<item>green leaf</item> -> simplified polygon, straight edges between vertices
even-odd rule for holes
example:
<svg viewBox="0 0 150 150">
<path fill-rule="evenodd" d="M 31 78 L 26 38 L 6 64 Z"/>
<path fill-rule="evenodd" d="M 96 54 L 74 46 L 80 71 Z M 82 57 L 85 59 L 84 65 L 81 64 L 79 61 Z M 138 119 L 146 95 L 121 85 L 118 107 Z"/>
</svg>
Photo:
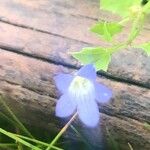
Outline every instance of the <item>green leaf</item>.
<svg viewBox="0 0 150 150">
<path fill-rule="evenodd" d="M 146 52 L 149 57 L 150 55 L 150 42 L 146 43 L 145 43 L 141 45 L 135 47 L 141 48 Z"/>
<path fill-rule="evenodd" d="M 100 7 L 101 9 L 110 11 L 119 15 L 123 17 L 125 17 L 129 15 L 130 11 L 129 11 L 132 6 L 136 5 L 140 6 L 141 1 L 139 0 L 100 0 Z"/>
<path fill-rule="evenodd" d="M 107 71 L 108 67 L 109 64 L 111 60 L 111 56 L 108 54 L 103 54 L 103 56 L 101 56 L 100 60 L 96 62 L 95 63 L 95 67 L 97 71 L 100 70 Z"/>
<path fill-rule="evenodd" d="M 99 35 L 104 39 L 108 41 L 111 41 L 113 36 L 118 33 L 122 31 L 123 26 L 118 23 L 114 22 L 99 22 L 97 23 L 91 27 L 90 31 L 91 31 Z"/>
<path fill-rule="evenodd" d="M 102 70 L 107 71 L 109 63 L 111 59 L 111 55 L 110 54 L 107 50 L 107 49 L 100 47 L 89 47 L 87 48 L 83 48 L 80 52 L 76 52 L 72 53 L 72 56 L 78 60 L 83 64 L 85 65 L 86 64 L 94 64 L 95 67 L 97 71 L 100 70 Z"/>
</svg>

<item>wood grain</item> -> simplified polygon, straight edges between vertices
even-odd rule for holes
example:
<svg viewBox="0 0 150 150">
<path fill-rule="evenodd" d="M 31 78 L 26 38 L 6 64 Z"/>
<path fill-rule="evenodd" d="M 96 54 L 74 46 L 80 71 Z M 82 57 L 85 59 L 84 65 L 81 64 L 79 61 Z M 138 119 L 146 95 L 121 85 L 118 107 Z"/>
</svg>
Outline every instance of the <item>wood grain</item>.
<svg viewBox="0 0 150 150">
<path fill-rule="evenodd" d="M 92 16 L 102 19 L 104 17 L 108 18 L 108 20 L 112 19 L 116 19 L 116 17 L 105 12 L 99 10 L 98 6 L 96 1 L 90 1 L 84 0 L 80 2 L 72 0 L 72 1 L 65 0 L 63 2 L 59 0 L 49 1 L 48 0 L 42 1 L 29 1 L 7 0 L 4 2 L 0 1 L 1 17 L 1 21 L 6 23 L 0 23 L 0 27 L 1 33 L 0 38 L 1 48 L 6 45 L 8 45 L 11 47 L 22 47 L 22 49 L 15 49 L 17 51 L 29 54 L 33 54 L 46 59 L 64 64 L 75 66 L 81 66 L 76 60 L 72 59 L 70 55 L 67 55 L 67 52 L 78 51 L 82 48 L 88 46 L 108 46 L 108 44 L 98 38 L 93 34 L 88 31 L 89 27 L 96 22 L 96 19 L 93 19 Z M 119 53 L 114 55 L 111 63 L 109 67 L 107 75 L 117 79 L 131 82 L 146 87 L 150 88 L 150 58 L 140 49 L 136 50 L 131 48 L 127 50 L 123 50 Z M 149 41 L 149 29 L 147 28 L 140 35 L 135 42 L 136 44 L 142 42 Z M 130 32 L 127 27 L 124 32 L 121 34 L 117 40 L 120 41 L 124 40 L 128 33 Z"/>
<path fill-rule="evenodd" d="M 76 71 L 69 68 L 35 59 L 24 56 L 10 52 L 0 50 L 0 80 L 1 84 L 0 89 L 0 93 L 5 97 L 8 104 L 17 115 L 19 118 L 23 118 L 22 120 L 27 123 L 31 123 L 37 126 L 43 126 L 49 123 L 55 125 L 53 124 L 59 125 L 58 120 L 55 116 L 54 110 L 56 101 L 60 95 L 56 88 L 54 84 L 53 77 L 60 72 L 70 73 Z M 116 138 L 119 139 L 122 134 L 126 136 L 120 141 L 124 142 L 128 140 L 127 139 L 132 141 L 133 145 L 142 147 L 143 144 L 137 142 L 142 139 L 145 144 L 145 150 L 149 150 L 148 149 L 150 138 L 150 131 L 144 127 L 144 122 L 150 123 L 150 115 L 149 111 L 150 105 L 149 96 L 150 98 L 150 93 L 148 89 L 137 87 L 138 86 L 129 85 L 99 77 L 98 82 L 102 83 L 112 88 L 113 92 L 113 97 L 109 104 L 100 104 L 100 112 L 105 115 L 102 115 L 102 127 L 106 124 L 109 129 L 112 133 L 116 133 Z M 35 123 L 40 120 L 39 124 Z M 132 140 L 134 136 L 135 140 Z M 125 142 L 123 145 L 125 146 Z M 48 128 L 49 126 L 45 127 Z"/>
<path fill-rule="evenodd" d="M 69 52 L 78 51 L 84 47 L 91 46 L 95 46 L 99 45 L 104 47 L 109 46 L 105 41 L 101 40 L 88 31 L 89 27 L 99 19 L 118 20 L 119 17 L 100 10 L 96 0 L 92 1 L 93 0 L 63 0 L 65 1 L 57 0 L 7 0 L 3 1 L 0 1 L 0 33 L 0 94 L 4 96 L 7 103 L 16 114 L 24 123 L 43 128 L 48 130 L 52 128 L 57 132 L 60 128 L 60 124 L 59 119 L 55 117 L 55 108 L 56 102 L 60 95 L 55 86 L 53 79 L 55 75 L 61 72 L 70 73 L 75 72 L 81 65 L 79 62 L 72 58 Z M 112 60 L 107 73 L 103 72 L 98 72 L 97 81 L 110 87 L 113 91 L 113 96 L 109 104 L 100 104 L 99 107 L 101 118 L 100 126 L 107 137 L 108 135 L 106 131 L 108 129 L 111 134 L 115 136 L 115 140 L 119 142 L 121 150 L 129 150 L 127 144 L 129 141 L 135 150 L 149 150 L 150 144 L 150 131 L 145 127 L 144 123 L 150 123 L 150 58 L 140 49 L 125 49 L 113 55 Z M 147 24 L 145 28 L 135 42 L 136 44 L 143 42 L 148 41 L 150 37 L 149 24 Z M 117 40 L 120 42 L 124 40 L 129 30 L 127 26 L 125 30 Z M 77 122 L 80 126 L 82 131 L 84 129 L 81 123 Z M 0 106 L 2 110 L 4 109 Z"/>
</svg>

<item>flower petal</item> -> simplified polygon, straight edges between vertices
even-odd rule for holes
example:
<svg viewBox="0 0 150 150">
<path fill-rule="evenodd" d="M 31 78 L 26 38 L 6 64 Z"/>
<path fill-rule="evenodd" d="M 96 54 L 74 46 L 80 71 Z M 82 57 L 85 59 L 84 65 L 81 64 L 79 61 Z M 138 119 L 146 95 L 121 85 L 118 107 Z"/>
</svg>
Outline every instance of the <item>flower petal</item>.
<svg viewBox="0 0 150 150">
<path fill-rule="evenodd" d="M 107 103 L 110 99 L 112 96 L 112 90 L 111 90 L 104 85 L 100 84 L 99 84 L 95 82 L 95 84 L 96 98 L 97 102 L 102 103 Z"/>
<path fill-rule="evenodd" d="M 63 93 L 65 93 L 67 91 L 70 84 L 74 77 L 72 75 L 68 74 L 60 74 L 54 77 L 54 78 L 57 88 Z"/>
<path fill-rule="evenodd" d="M 77 110 L 79 117 L 84 124 L 89 127 L 94 127 L 98 124 L 99 120 L 99 111 L 98 106 L 93 96 L 87 95 L 89 96 L 84 97 L 83 95 L 80 99 L 78 99 L 77 103 L 78 101 L 77 106 Z"/>
<path fill-rule="evenodd" d="M 64 96 L 63 94 L 57 102 L 55 112 L 56 112 L 56 116 L 61 117 L 67 117 L 71 115 L 72 115 L 76 108 L 76 104 L 72 101 L 72 98 L 71 100 L 68 94 L 64 94 Z"/>
<path fill-rule="evenodd" d="M 79 70 L 77 74 L 78 75 L 82 77 L 86 78 L 93 81 L 94 80 L 96 80 L 96 71 L 93 65 L 91 64 L 87 64 L 89 65 L 84 66 L 81 68 Z"/>
</svg>

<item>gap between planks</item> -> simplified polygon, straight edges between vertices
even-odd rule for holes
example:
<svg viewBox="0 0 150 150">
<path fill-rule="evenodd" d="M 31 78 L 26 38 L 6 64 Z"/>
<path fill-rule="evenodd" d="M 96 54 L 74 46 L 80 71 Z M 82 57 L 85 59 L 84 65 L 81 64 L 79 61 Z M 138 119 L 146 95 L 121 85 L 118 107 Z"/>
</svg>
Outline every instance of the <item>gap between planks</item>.
<svg viewBox="0 0 150 150">
<path fill-rule="evenodd" d="M 32 54 L 26 53 L 22 51 L 19 51 L 24 48 L 19 47 L 21 48 L 17 47 L 12 47 L 8 45 L 2 45 L 2 43 L 0 43 L 0 48 L 1 48 L 0 50 L 3 50 L 18 54 L 20 55 L 34 59 L 40 60 L 44 62 L 51 63 L 57 65 L 63 65 L 61 66 L 67 67 L 71 69 L 78 69 L 80 68 L 73 65 L 71 65 L 67 63 L 63 63 L 55 61 L 51 59 L 42 57 L 36 54 Z M 143 82 L 143 84 L 138 82 L 138 81 L 133 80 L 129 80 L 118 77 L 112 76 L 112 75 L 102 71 L 98 71 L 98 75 L 105 77 L 107 79 L 114 80 L 112 81 L 120 82 L 126 84 L 134 85 L 135 86 L 144 88 L 149 89 L 150 89 L 150 86 L 149 85 L 145 85 Z"/>
</svg>

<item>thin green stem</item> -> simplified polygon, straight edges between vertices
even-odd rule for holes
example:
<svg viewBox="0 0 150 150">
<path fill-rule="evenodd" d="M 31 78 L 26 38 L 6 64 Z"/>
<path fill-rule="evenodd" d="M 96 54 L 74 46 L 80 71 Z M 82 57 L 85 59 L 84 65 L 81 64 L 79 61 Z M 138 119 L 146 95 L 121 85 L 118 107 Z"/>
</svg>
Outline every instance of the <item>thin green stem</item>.
<svg viewBox="0 0 150 150">
<path fill-rule="evenodd" d="M 113 53 L 118 51 L 123 48 L 127 48 L 130 44 L 131 46 L 131 44 L 139 34 L 144 24 L 144 22 L 145 16 L 143 12 L 139 12 L 139 13 L 135 19 L 134 20 L 132 26 L 131 31 L 129 35 L 127 40 L 125 42 L 116 44 L 114 45 L 110 48 L 107 49 L 109 49 L 109 53 L 112 55 Z M 119 23 L 121 24 L 129 20 L 129 18 L 127 18 L 121 22 Z"/>
<path fill-rule="evenodd" d="M 25 133 L 30 137 L 34 138 L 32 135 L 25 127 L 19 120 L 11 110 L 7 105 L 5 102 L 5 101 L 4 97 L 3 100 L 1 96 L 0 99 L 1 104 L 2 103 L 6 110 L 12 118 L 16 123 L 16 127 L 17 126 Z"/>
<path fill-rule="evenodd" d="M 77 114 L 76 112 L 69 121 L 61 130 L 53 140 L 49 145 L 46 150 L 50 150 L 52 147 L 58 140 L 67 129 L 74 120 L 76 118 Z"/>
<path fill-rule="evenodd" d="M 119 50 L 127 47 L 128 46 L 126 42 L 122 42 L 124 43 L 119 43 L 114 45 L 110 48 L 107 48 L 110 50 L 108 51 L 112 56 L 113 53 L 119 51 Z"/>
<path fill-rule="evenodd" d="M 139 34 L 142 28 L 143 28 L 145 16 L 142 12 L 139 12 L 139 13 L 135 19 L 134 20 L 132 26 L 131 31 L 127 40 L 127 45 L 130 45 L 133 41 Z"/>
<path fill-rule="evenodd" d="M 134 150 L 133 149 L 132 145 L 128 142 L 128 147 L 129 145 L 130 150 Z"/>
<path fill-rule="evenodd" d="M 23 147 L 21 143 L 20 142 L 16 142 L 18 147 L 18 150 L 23 150 Z M 16 129 L 16 133 L 18 134 L 19 133 L 19 129 L 17 127 Z"/>
<path fill-rule="evenodd" d="M 31 141 L 38 144 L 48 147 L 49 145 L 49 144 L 35 139 L 32 139 L 28 137 L 16 134 L 13 134 L 16 136 L 26 140 Z M 59 148 L 55 146 L 52 146 L 53 149 L 60 150 L 64 150 L 61 148 Z"/>
<path fill-rule="evenodd" d="M 18 142 L 19 142 L 28 147 L 33 149 L 34 150 L 41 150 L 41 149 L 35 146 L 30 143 L 29 143 L 22 139 L 9 132 L 6 131 L 1 128 L 0 129 L 0 133 L 1 133 L 13 139 Z"/>
</svg>

